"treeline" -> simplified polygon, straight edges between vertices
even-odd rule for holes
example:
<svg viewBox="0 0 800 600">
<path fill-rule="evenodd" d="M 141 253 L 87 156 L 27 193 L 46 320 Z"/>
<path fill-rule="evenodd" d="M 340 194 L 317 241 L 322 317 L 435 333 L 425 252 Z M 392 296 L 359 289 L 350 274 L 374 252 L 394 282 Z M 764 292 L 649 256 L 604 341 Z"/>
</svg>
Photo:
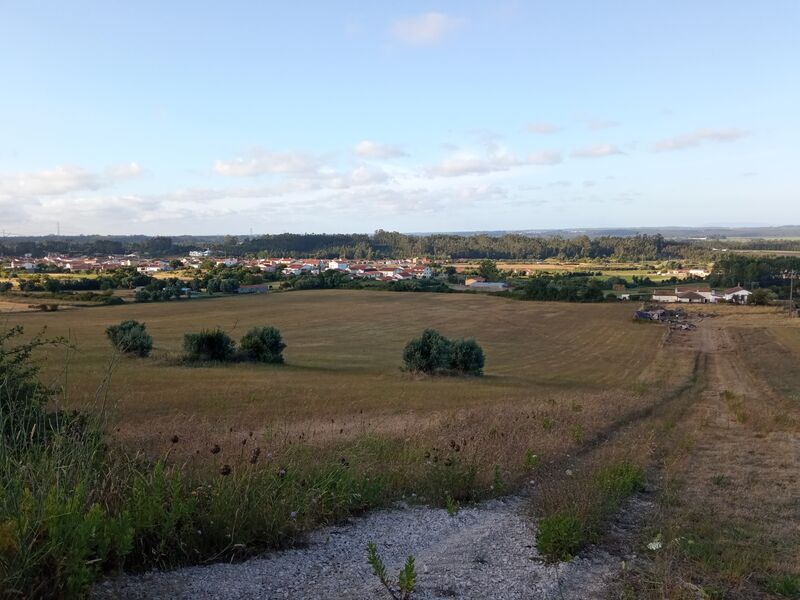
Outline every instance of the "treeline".
<svg viewBox="0 0 800 600">
<path fill-rule="evenodd" d="M 708 280 L 709 284 L 713 287 L 732 287 L 738 285 L 749 287 L 755 284 L 761 287 L 789 287 L 789 275 L 793 270 L 796 276 L 800 275 L 800 257 L 770 257 L 730 254 L 716 261 Z"/>
<path fill-rule="evenodd" d="M 229 253 L 237 249 L 240 253 L 266 256 L 287 255 L 321 258 L 335 258 L 362 259 L 423 256 L 458 259 L 538 259 L 557 258 L 568 260 L 603 258 L 617 258 L 623 260 L 650 260 L 691 257 L 699 251 L 688 243 L 668 241 L 662 235 L 626 237 L 605 237 L 591 238 L 585 236 L 568 239 L 560 237 L 532 237 L 516 234 L 497 236 L 482 235 L 466 236 L 443 234 L 418 236 L 380 230 L 370 236 L 361 234 L 343 235 L 310 234 L 304 235 L 287 234 L 259 236 L 240 242 L 236 248 L 220 245 L 214 249 Z"/>
<path fill-rule="evenodd" d="M 659 235 L 580 237 L 534 237 L 518 234 L 508 234 L 499 236 L 435 234 L 419 236 L 379 230 L 372 234 L 283 234 L 248 237 L 227 236 L 214 238 L 173 237 L 94 238 L 90 237 L 21 239 L 9 238 L 0 243 L 0 254 L 18 256 L 29 254 L 34 258 L 40 258 L 51 252 L 103 256 L 101 255 L 136 253 L 147 256 L 173 256 L 208 247 L 221 254 L 240 256 L 292 256 L 296 257 L 365 259 L 422 256 L 458 259 L 538 259 L 557 258 L 567 260 L 615 258 L 622 260 L 652 260 L 676 258 L 696 258 L 708 255 L 709 248 L 687 242 L 670 241 Z"/>
</svg>

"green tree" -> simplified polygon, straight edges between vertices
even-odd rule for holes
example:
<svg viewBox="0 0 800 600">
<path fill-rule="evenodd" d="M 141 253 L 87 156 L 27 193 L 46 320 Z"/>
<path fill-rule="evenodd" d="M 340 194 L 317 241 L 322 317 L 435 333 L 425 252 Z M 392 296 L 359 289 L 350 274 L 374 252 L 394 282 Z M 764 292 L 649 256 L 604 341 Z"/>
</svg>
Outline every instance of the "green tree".
<svg viewBox="0 0 800 600">
<path fill-rule="evenodd" d="M 480 261 L 477 271 L 478 275 L 489 281 L 496 281 L 500 279 L 501 275 L 499 270 L 495 261 L 488 259 Z"/>
<path fill-rule="evenodd" d="M 432 329 L 426 329 L 420 337 L 410 341 L 405 347 L 403 354 L 405 369 L 412 372 L 419 372 L 431 374 L 449 368 L 451 359 L 452 343 L 448 339 Z"/>
<path fill-rule="evenodd" d="M 758 288 L 751 294 L 748 300 L 750 304 L 759 305 L 769 305 L 775 298 L 775 294 L 768 289 L 764 288 Z"/>
<path fill-rule="evenodd" d="M 145 325 L 135 320 L 126 320 L 117 325 L 109 326 L 106 330 L 106 334 L 114 347 L 121 352 L 128 354 L 134 354 L 141 357 L 145 357 L 149 355 L 152 349 L 153 343 L 152 337 L 147 333 Z"/>
<path fill-rule="evenodd" d="M 212 330 L 202 330 L 198 333 L 187 333 L 184 337 L 184 348 L 187 360 L 200 361 L 224 361 L 231 360 L 235 354 L 235 345 L 233 341 L 226 333 L 219 329 Z"/>
<path fill-rule="evenodd" d="M 485 357 L 482 349 L 474 339 L 461 339 L 453 342 L 450 360 L 450 368 L 460 373 L 474 375 L 482 375 L 485 362 Z"/>
<path fill-rule="evenodd" d="M 270 326 L 256 327 L 249 330 L 242 338 L 240 342 L 240 348 L 242 353 L 247 359 L 260 362 L 276 364 L 280 364 L 284 362 L 282 353 L 286 346 L 278 329 Z"/>
</svg>

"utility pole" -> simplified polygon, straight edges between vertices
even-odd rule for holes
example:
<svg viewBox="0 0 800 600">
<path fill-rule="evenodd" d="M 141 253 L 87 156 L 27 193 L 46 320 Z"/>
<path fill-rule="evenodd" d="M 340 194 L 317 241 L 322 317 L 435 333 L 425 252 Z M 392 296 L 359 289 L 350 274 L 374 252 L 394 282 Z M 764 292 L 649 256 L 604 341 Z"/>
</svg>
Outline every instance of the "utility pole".
<svg viewBox="0 0 800 600">
<path fill-rule="evenodd" d="M 793 290 L 793 281 L 795 273 L 793 269 L 790 273 L 790 287 L 789 302 L 790 318 L 794 316 Z"/>
</svg>

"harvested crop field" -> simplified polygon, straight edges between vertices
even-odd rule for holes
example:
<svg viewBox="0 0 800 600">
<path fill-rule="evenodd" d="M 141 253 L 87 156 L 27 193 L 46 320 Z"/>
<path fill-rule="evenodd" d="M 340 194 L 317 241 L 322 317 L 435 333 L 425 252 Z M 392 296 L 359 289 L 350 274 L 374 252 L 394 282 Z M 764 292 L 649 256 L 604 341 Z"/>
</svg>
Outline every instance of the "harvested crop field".
<svg viewBox="0 0 800 600">
<path fill-rule="evenodd" d="M 790 499 L 796 488 L 797 409 L 792 377 L 780 374 L 798 360 L 796 324 L 771 308 L 688 306 L 692 328 L 633 322 L 631 304 L 576 304 L 524 302 L 473 294 L 425 294 L 330 290 L 80 309 L 65 313 L 12 315 L 8 324 L 24 324 L 28 335 L 47 325 L 47 335 L 67 336 L 73 348 L 46 349 L 46 379 L 64 387 L 56 402 L 67 407 L 110 407 L 108 429 L 114 444 L 147 460 L 162 459 L 172 477 L 185 473 L 188 490 L 224 507 L 235 497 L 252 529 L 231 525 L 230 542 L 202 560 L 243 559 L 291 543 L 320 527 L 403 499 L 419 512 L 380 512 L 359 525 L 334 530 L 348 553 L 336 552 L 325 529 L 309 539 L 324 542 L 303 552 L 228 569 L 241 584 L 237 593 L 206 569 L 106 582 L 101 597 L 244 597 L 262 588 L 264 597 L 311 597 L 336 590 L 338 580 L 323 569 L 343 569 L 353 578 L 353 598 L 375 587 L 363 565 L 363 542 L 374 537 L 394 569 L 402 558 L 389 532 L 399 530 L 421 562 L 419 598 L 474 597 L 487 583 L 478 570 L 457 576 L 454 562 L 466 544 L 486 547 L 473 559 L 509 582 L 506 597 L 523 597 L 534 579 L 544 597 L 690 598 L 697 591 L 723 590 L 726 598 L 754 598 L 784 578 L 792 585 L 795 533 L 778 525 L 797 516 Z M 187 365 L 181 358 L 183 333 L 219 326 L 238 339 L 250 326 L 278 326 L 287 344 L 285 365 L 219 364 Z M 400 370 L 403 345 L 429 326 L 449 337 L 475 337 L 487 355 L 485 377 L 416 377 Z M 755 514 L 758 560 L 719 566 L 687 553 L 680 542 L 709 528 L 724 534 L 709 543 L 741 548 L 713 516 L 736 520 Z M 150 359 L 113 356 L 104 329 L 128 318 L 145 322 L 156 343 Z M 620 513 L 629 526 L 610 546 L 605 533 Z M 457 532 L 443 507 L 469 516 L 471 525 Z M 198 559 L 163 555 L 154 564 L 167 567 L 196 563 Z M 513 580 L 504 568 L 531 561 L 531 570 Z M 566 518 L 581 525 L 576 537 L 554 528 Z M 653 538 L 664 539 L 665 553 L 652 555 L 643 548 Z M 417 525 L 430 520 L 443 536 L 431 538 Z M 324 570 L 318 578 L 302 571 L 307 560 Z M 516 493 L 510 505 L 479 502 Z M 576 555 L 580 558 L 555 569 L 548 563 Z M 285 560 L 299 575 L 280 579 Z M 781 492 L 762 495 L 771 476 Z M 514 523 L 531 521 L 531 531 L 522 535 Z M 549 523 L 550 542 L 544 543 L 543 524 Z M 632 514 L 625 498 L 637 493 Z M 688 502 L 675 503 L 675 488 Z M 632 568 L 618 572 L 620 558 Z M 709 555 L 725 550 L 711 545 Z M 730 484 L 729 497 L 718 492 Z"/>
<path fill-rule="evenodd" d="M 401 422 L 435 420 L 442 411 L 486 408 L 529 407 L 547 404 L 552 398 L 635 394 L 659 350 L 664 330 L 632 323 L 628 306 L 524 303 L 482 296 L 451 294 L 412 294 L 354 291 L 313 291 L 278 294 L 97 308 L 58 314 L 25 314 L 11 318 L 32 333 L 46 326 L 48 335 L 69 337 L 76 351 L 52 350 L 45 373 L 54 381 L 66 381 L 67 406 L 92 404 L 112 359 L 111 347 L 103 332 L 107 326 L 131 318 L 145 322 L 156 344 L 151 359 L 124 358 L 115 362 L 108 395 L 115 408 L 115 418 L 122 430 L 150 436 L 153 422 L 165 423 L 174 418 L 216 421 L 250 429 L 275 425 L 335 422 L 329 429 L 341 430 L 339 423 L 370 422 L 377 427 L 390 428 Z M 219 326 L 238 339 L 250 327 L 264 324 L 278 326 L 287 344 L 285 366 L 185 366 L 179 361 L 183 333 Z M 403 345 L 428 326 L 452 337 L 475 337 L 487 354 L 485 378 L 444 378 L 416 380 L 400 370 Z"/>
</svg>

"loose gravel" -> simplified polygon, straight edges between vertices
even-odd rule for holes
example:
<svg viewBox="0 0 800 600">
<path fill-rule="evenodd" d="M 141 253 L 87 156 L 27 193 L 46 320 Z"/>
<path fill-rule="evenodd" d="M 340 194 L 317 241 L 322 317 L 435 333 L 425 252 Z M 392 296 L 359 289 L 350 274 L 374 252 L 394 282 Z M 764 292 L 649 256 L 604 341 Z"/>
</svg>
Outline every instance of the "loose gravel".
<svg viewBox="0 0 800 600">
<path fill-rule="evenodd" d="M 367 543 L 375 542 L 391 577 L 395 577 L 409 554 L 415 556 L 418 584 L 412 598 L 420 600 L 481 599 L 515 600 L 529 599 L 580 600 L 603 597 L 605 581 L 617 571 L 620 560 L 597 548 L 572 561 L 555 566 L 546 564 L 536 550 L 534 524 L 528 512 L 530 498 L 510 497 L 462 509 L 453 517 L 446 510 L 423 507 L 402 507 L 374 512 L 345 524 L 321 529 L 309 535 L 309 545 L 234 564 L 214 564 L 107 580 L 96 587 L 94 597 L 98 600 L 153 600 L 354 599 L 391 598 L 372 573 L 366 561 Z"/>
</svg>

